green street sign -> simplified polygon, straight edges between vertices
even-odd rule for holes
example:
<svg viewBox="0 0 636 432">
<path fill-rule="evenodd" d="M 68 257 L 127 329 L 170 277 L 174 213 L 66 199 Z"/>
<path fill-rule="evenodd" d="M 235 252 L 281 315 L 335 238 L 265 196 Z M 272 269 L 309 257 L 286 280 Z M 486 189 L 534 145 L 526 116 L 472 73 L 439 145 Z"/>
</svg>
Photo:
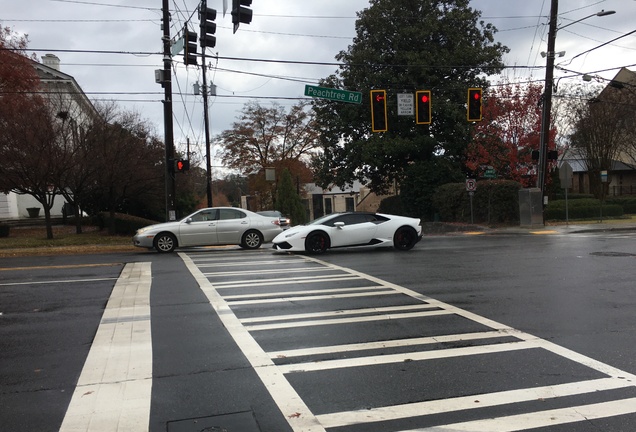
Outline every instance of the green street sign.
<svg viewBox="0 0 636 432">
<path fill-rule="evenodd" d="M 306 96 L 325 99 L 349 103 L 360 104 L 362 103 L 362 93 L 350 91 L 306 85 L 304 95 Z"/>
<path fill-rule="evenodd" d="M 484 178 L 488 178 L 493 179 L 497 177 L 495 169 L 486 169 L 483 176 Z"/>
</svg>

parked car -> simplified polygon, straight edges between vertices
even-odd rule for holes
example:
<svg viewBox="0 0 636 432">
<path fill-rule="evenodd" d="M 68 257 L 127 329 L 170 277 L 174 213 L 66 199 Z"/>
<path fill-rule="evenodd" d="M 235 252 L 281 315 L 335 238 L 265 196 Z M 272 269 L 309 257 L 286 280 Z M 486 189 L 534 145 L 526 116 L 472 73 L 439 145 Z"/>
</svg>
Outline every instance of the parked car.
<svg viewBox="0 0 636 432">
<path fill-rule="evenodd" d="M 269 217 L 277 217 L 279 220 L 279 224 L 281 228 L 286 229 L 290 227 L 291 221 L 290 219 L 283 215 L 280 211 L 274 210 L 271 210 L 267 211 L 260 211 L 256 213 L 258 214 Z"/>
<path fill-rule="evenodd" d="M 247 210 L 229 207 L 219 207 L 201 209 L 179 221 L 168 222 L 152 225 L 139 229 L 132 240 L 135 246 L 153 249 L 163 253 L 171 252 L 176 248 L 181 247 L 215 245 L 238 245 L 246 249 L 257 249 L 265 242 L 269 242 L 277 235 L 282 232 L 278 218 L 263 216 Z"/>
<path fill-rule="evenodd" d="M 276 236 L 272 241 L 274 249 L 281 251 L 301 251 L 311 253 L 322 253 L 328 249 L 343 248 L 362 248 L 393 247 L 398 250 L 405 251 L 412 249 L 422 238 L 422 231 L 419 219 L 394 215 L 363 212 L 332 213 L 315 220 L 307 225 L 301 225 L 293 227 Z"/>
</svg>

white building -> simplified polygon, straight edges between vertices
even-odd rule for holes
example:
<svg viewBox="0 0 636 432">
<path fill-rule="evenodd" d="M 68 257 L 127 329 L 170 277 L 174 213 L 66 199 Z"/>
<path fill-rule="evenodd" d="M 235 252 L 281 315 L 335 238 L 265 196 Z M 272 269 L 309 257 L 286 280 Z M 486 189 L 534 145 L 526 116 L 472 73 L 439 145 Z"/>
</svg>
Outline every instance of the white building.
<svg viewBox="0 0 636 432">
<path fill-rule="evenodd" d="M 74 130 L 74 134 L 83 134 L 84 126 L 96 113 L 95 109 L 73 77 L 60 71 L 60 60 L 56 55 L 47 54 L 42 57 L 42 63 L 32 62 L 40 79 L 42 89 L 47 93 L 53 107 L 53 115 L 64 121 L 69 121 Z M 0 220 L 29 218 L 28 208 L 41 208 L 41 204 L 30 195 L 20 195 L 13 193 L 5 194 L 0 192 Z M 61 195 L 57 195 L 51 210 L 51 217 L 61 217 L 64 200 Z M 39 217 L 43 217 L 44 212 L 40 211 Z"/>
</svg>

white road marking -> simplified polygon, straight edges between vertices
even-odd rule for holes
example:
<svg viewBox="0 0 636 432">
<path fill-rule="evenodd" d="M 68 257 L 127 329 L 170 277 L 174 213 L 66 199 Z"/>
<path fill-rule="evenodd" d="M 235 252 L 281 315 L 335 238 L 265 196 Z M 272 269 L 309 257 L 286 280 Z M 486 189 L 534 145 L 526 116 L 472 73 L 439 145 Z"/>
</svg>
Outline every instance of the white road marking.
<svg viewBox="0 0 636 432">
<path fill-rule="evenodd" d="M 254 260 L 246 262 L 245 261 L 225 262 L 219 262 L 216 260 L 210 263 L 201 264 L 197 261 L 193 260 L 199 268 L 222 267 L 222 268 L 229 267 L 236 267 L 245 268 L 249 266 L 274 266 L 292 263 L 291 259 L 285 259 L 283 260 Z M 301 264 L 304 262 L 298 262 Z"/>
<path fill-rule="evenodd" d="M 636 386 L 636 376 L 513 328 L 366 274 L 308 257 L 289 263 L 312 262 L 341 273 L 337 276 L 288 277 L 262 280 L 247 280 L 212 284 L 188 256 L 181 255 L 219 315 L 257 372 L 295 432 L 323 431 L 329 428 L 444 413 L 597 392 Z M 481 355 L 527 349 L 545 350 L 605 374 L 607 378 L 530 388 L 518 389 L 468 396 L 343 412 L 328 413 L 314 416 L 287 380 L 285 374 L 368 366 L 400 362 L 423 361 L 432 359 Z M 252 337 L 250 331 L 357 322 L 391 317 L 426 316 L 432 313 L 452 314 L 485 327 L 483 332 L 325 346 L 265 352 Z M 511 432 L 591 419 L 636 413 L 636 398 L 608 402 L 458 423 L 402 432 L 430 431 Z M 361 296 L 394 295 L 400 294 L 421 301 L 421 309 L 439 309 L 412 313 L 414 305 L 346 310 L 336 310 L 302 314 L 292 314 L 238 319 L 229 307 L 282 302 L 305 301 Z M 290 364 L 275 366 L 273 359 L 357 351 L 501 337 L 512 337 L 518 341 L 444 349 Z M 306 284 L 314 282 L 345 282 L 351 280 L 365 280 L 377 285 L 353 288 L 329 288 L 318 290 L 281 291 L 222 296 L 217 289 L 243 287 L 252 289 L 289 284 Z M 288 269 L 280 268 L 284 274 Z"/>
<path fill-rule="evenodd" d="M 385 295 L 396 295 L 395 291 L 388 289 L 379 287 L 372 291 L 367 288 L 366 292 L 338 294 L 331 294 L 307 296 L 284 297 L 261 299 L 230 301 L 232 306 L 239 305 L 260 304 L 271 303 L 288 302 L 309 301 L 346 298 L 367 297 Z M 343 291 L 341 290 L 331 290 L 334 291 Z M 282 292 L 277 295 L 282 295 Z"/>
<path fill-rule="evenodd" d="M 562 384 L 473 395 L 439 400 L 435 400 L 346 412 L 337 412 L 317 416 L 322 425 L 326 428 L 331 428 L 414 417 L 497 406 L 508 404 L 549 399 L 628 387 L 634 384 L 627 381 L 615 378 L 603 378 L 600 379 Z M 499 427 L 490 429 L 474 429 L 488 431 L 500 431 Z"/>
<path fill-rule="evenodd" d="M 383 355 L 329 360 L 307 363 L 298 363 L 278 366 L 282 372 L 286 374 L 291 373 L 320 371 L 347 368 L 416 361 L 488 354 L 535 348 L 537 348 L 536 344 L 530 341 L 503 343 L 491 345 L 484 345 L 438 350 L 413 352 L 396 354 L 387 354 Z"/>
<path fill-rule="evenodd" d="M 75 280 L 74 279 L 60 280 L 36 281 L 20 282 L 0 283 L 0 286 L 5 286 L 28 285 L 36 285 L 41 284 L 39 285 L 62 283 L 78 283 L 97 282 L 111 280 L 115 280 L 116 278 L 109 277 L 107 278 L 79 279 Z"/>
<path fill-rule="evenodd" d="M 296 320 L 315 318 L 324 318 L 333 316 L 337 316 L 341 317 L 364 314 L 373 314 L 391 312 L 401 312 L 409 310 L 433 309 L 435 307 L 427 304 L 416 304 L 414 305 L 395 306 L 385 307 L 368 308 L 345 310 L 341 310 L 321 312 L 300 314 L 295 314 L 259 317 L 247 318 L 241 319 L 242 323 L 246 324 L 262 322 L 270 322 Z"/>
<path fill-rule="evenodd" d="M 217 277 L 238 276 L 255 275 L 276 274 L 280 274 L 280 269 L 275 268 L 275 269 L 242 270 L 234 271 L 212 272 L 203 273 L 209 277 Z M 306 273 L 317 272 L 334 271 L 330 269 L 323 267 L 303 267 L 301 268 L 293 268 L 284 270 L 287 273 Z"/>
<path fill-rule="evenodd" d="M 335 318 L 319 320 L 313 320 L 278 323 L 258 324 L 245 326 L 250 331 L 259 331 L 280 329 L 305 327 L 325 325 L 345 324 L 378 321 L 386 321 L 400 319 L 416 318 L 451 314 L 451 312 L 444 310 L 434 310 L 436 311 L 413 312 L 407 313 L 389 314 L 375 315 L 359 317 L 353 317 Z"/>
<path fill-rule="evenodd" d="M 312 276 L 302 277 L 280 278 L 261 280 L 255 279 L 226 282 L 219 282 L 215 283 L 216 289 L 245 287 L 280 285 L 295 284 L 304 283 L 302 284 L 313 283 L 317 283 L 363 279 L 359 276 L 355 275 L 342 275 L 338 276 L 329 275 L 325 276 Z"/>
<path fill-rule="evenodd" d="M 211 283 L 186 254 L 179 254 L 205 294 L 224 325 L 244 354 L 265 386 L 287 420 L 293 431 L 300 432 L 326 432 L 311 411 L 278 369 L 267 354 L 251 336 L 232 311 L 227 303 L 219 294 Z"/>
<path fill-rule="evenodd" d="M 115 284 L 62 424 L 60 432 L 94 431 L 99 432 L 122 431 L 148 431 L 152 382 L 152 350 L 149 297 L 151 284 L 150 263 L 132 263 L 125 266 L 120 277 Z"/>
<path fill-rule="evenodd" d="M 512 432 L 578 422 L 587 421 L 633 413 L 636 406 L 636 398 L 620 400 L 544 411 L 467 422 L 444 425 L 428 428 L 414 429 L 400 432 L 441 432 L 445 431 L 456 432 Z"/>
<path fill-rule="evenodd" d="M 350 352 L 370 350 L 411 346 L 474 340 L 512 336 L 508 332 L 494 331 L 486 331 L 484 332 L 449 335 L 428 337 L 401 339 L 349 344 L 286 350 L 269 352 L 272 358 L 284 358 L 308 356 L 344 352 Z"/>
</svg>

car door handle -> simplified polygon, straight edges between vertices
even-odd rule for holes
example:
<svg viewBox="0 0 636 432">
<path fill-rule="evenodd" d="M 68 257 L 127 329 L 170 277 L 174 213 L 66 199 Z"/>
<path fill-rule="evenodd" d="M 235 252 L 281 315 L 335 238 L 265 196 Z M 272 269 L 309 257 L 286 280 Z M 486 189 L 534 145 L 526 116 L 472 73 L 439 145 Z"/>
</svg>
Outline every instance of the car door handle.
<svg viewBox="0 0 636 432">
<path fill-rule="evenodd" d="M 248 224 L 248 222 L 246 221 L 242 221 L 241 224 L 244 225 Z"/>
</svg>

